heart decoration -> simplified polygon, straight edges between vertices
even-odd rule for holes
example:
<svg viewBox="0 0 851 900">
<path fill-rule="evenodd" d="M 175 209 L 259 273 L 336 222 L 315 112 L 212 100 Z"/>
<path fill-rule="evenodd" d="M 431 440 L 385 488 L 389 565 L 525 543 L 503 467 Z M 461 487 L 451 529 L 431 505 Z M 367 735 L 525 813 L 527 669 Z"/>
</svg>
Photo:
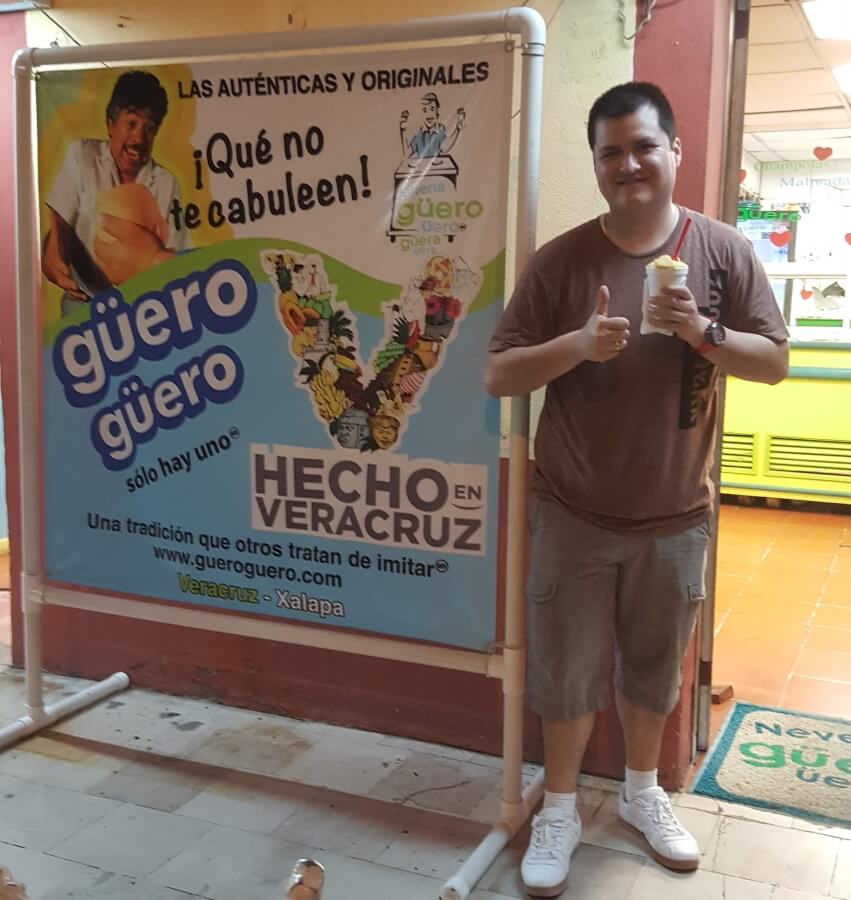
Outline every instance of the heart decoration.
<svg viewBox="0 0 851 900">
<path fill-rule="evenodd" d="M 851 244 L 851 233 L 846 233 L 845 236 L 845 241 L 849 244 Z"/>
<path fill-rule="evenodd" d="M 275 308 L 279 322 L 289 337 L 289 349 L 297 364 L 298 386 L 310 394 L 314 415 L 327 426 L 332 440 L 344 449 L 367 451 L 388 450 L 397 444 L 407 427 L 408 417 L 420 409 L 418 397 L 423 396 L 432 375 L 441 367 L 449 343 L 453 340 L 482 279 L 462 260 L 439 256 L 428 257 L 420 272 L 408 282 L 399 299 L 382 304 L 385 337 L 373 351 L 369 365 L 362 364 L 355 320 L 346 302 L 337 300 L 337 285 L 329 283 L 321 255 L 285 250 L 263 250 L 260 261 L 276 292 Z"/>
<path fill-rule="evenodd" d="M 805 300 L 810 299 L 814 293 L 810 290 L 802 289 L 800 292 L 800 296 Z"/>
<path fill-rule="evenodd" d="M 787 245 L 791 238 L 791 232 L 788 230 L 784 230 L 780 231 L 774 231 L 770 233 L 769 238 L 772 244 L 779 248 Z"/>
<path fill-rule="evenodd" d="M 832 148 L 826 147 L 822 147 L 818 146 L 813 149 L 813 155 L 820 161 L 824 161 L 830 157 L 833 152 Z"/>
<path fill-rule="evenodd" d="M 747 171 L 743 169 L 739 169 L 739 184 L 743 183 L 746 179 L 747 175 Z"/>
</svg>

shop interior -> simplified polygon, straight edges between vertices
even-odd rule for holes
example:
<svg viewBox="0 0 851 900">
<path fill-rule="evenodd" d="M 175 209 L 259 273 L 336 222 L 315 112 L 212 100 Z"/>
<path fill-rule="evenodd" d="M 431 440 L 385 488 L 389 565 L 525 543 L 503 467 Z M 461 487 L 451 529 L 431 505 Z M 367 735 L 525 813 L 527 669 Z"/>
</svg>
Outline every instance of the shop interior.
<svg viewBox="0 0 851 900">
<path fill-rule="evenodd" d="M 728 381 L 721 464 L 722 503 L 720 517 L 712 681 L 717 701 L 731 692 L 738 699 L 826 715 L 851 716 L 851 572 L 847 547 L 851 544 L 851 299 L 848 295 L 851 250 L 851 5 L 844 2 L 789 3 L 778 0 L 754 0 L 751 9 L 743 147 L 739 177 L 738 229 L 750 239 L 769 276 L 778 304 L 784 312 L 792 342 L 790 378 L 777 388 Z M 715 705 L 713 719 L 721 720 L 725 704 Z"/>
</svg>

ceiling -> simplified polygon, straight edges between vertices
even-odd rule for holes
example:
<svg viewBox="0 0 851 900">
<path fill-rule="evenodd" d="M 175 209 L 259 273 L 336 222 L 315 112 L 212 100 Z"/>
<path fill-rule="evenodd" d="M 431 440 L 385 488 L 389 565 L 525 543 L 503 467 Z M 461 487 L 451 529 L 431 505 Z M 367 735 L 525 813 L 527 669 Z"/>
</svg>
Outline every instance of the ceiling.
<svg viewBox="0 0 851 900">
<path fill-rule="evenodd" d="M 787 161 L 811 159 L 815 147 L 831 148 L 833 159 L 851 159 L 851 105 L 840 89 L 832 72 L 832 67 L 851 62 L 851 41 L 818 40 L 812 32 L 799 0 L 751 0 L 750 30 L 744 148 L 759 161 Z M 851 17 L 851 0 L 847 0 L 848 13 Z"/>
<path fill-rule="evenodd" d="M 851 62 L 851 41 L 816 40 L 798 0 L 751 0 L 750 31 L 744 148 L 759 161 L 791 161 L 811 158 L 814 147 L 830 147 L 833 159 L 851 159 L 851 105 L 832 75 L 832 67 Z M 343 19 L 354 24 L 362 17 L 357 4 L 345 4 L 337 0 L 292 0 L 286 6 L 278 0 L 252 0 L 250 15 L 245 15 L 245 5 L 217 2 L 206 4 L 201 0 L 135 0 L 54 0 L 50 9 L 31 17 L 46 30 L 39 43 L 95 43 L 159 38 L 165 20 L 173 32 L 192 31 L 198 35 L 312 27 L 320 27 Z M 390 19 L 399 16 L 396 0 L 372 0 L 373 12 Z M 453 0 L 432 0 L 431 10 L 434 15 L 451 13 Z M 472 0 L 470 8 L 488 8 L 494 4 L 488 0 Z M 532 4 L 543 12 L 553 5 L 548 0 L 537 0 Z M 198 18 L 197 11 L 203 4 L 212 14 Z M 846 0 L 850 17 L 851 0 Z"/>
</svg>

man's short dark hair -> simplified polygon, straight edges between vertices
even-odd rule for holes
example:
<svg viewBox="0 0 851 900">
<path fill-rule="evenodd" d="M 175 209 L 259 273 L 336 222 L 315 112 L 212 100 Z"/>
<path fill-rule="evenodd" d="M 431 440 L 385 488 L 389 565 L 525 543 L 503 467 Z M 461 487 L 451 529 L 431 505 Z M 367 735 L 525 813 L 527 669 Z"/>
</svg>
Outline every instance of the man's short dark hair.
<svg viewBox="0 0 851 900">
<path fill-rule="evenodd" d="M 600 96 L 594 103 L 589 113 L 588 126 L 588 142 L 591 149 L 595 147 L 597 122 L 601 119 L 613 119 L 632 114 L 644 106 L 650 106 L 657 111 L 659 123 L 672 144 L 677 136 L 675 117 L 670 103 L 660 88 L 649 82 L 629 82 L 613 87 Z"/>
<path fill-rule="evenodd" d="M 167 113 L 168 105 L 167 93 L 153 73 L 137 70 L 123 73 L 116 81 L 106 112 L 108 119 L 114 122 L 121 110 L 141 111 L 146 109 L 150 111 L 151 115 L 158 128 Z"/>
</svg>

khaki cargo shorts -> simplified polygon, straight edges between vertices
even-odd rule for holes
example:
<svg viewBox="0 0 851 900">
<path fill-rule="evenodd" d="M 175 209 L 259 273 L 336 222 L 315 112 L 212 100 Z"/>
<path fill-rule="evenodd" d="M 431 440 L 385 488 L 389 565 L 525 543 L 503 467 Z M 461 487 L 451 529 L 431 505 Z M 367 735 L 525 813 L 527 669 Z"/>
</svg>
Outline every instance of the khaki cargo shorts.
<svg viewBox="0 0 851 900">
<path fill-rule="evenodd" d="M 526 586 L 528 645 L 526 703 L 530 709 L 550 721 L 576 718 L 609 706 L 609 677 L 614 649 L 614 685 L 628 700 L 651 711 L 667 715 L 677 703 L 681 678 L 681 663 L 705 589 L 704 582 L 709 533 L 708 522 L 672 535 L 660 536 L 610 531 L 580 518 L 556 502 L 533 494 L 530 499 L 531 547 L 530 568 Z"/>
</svg>

